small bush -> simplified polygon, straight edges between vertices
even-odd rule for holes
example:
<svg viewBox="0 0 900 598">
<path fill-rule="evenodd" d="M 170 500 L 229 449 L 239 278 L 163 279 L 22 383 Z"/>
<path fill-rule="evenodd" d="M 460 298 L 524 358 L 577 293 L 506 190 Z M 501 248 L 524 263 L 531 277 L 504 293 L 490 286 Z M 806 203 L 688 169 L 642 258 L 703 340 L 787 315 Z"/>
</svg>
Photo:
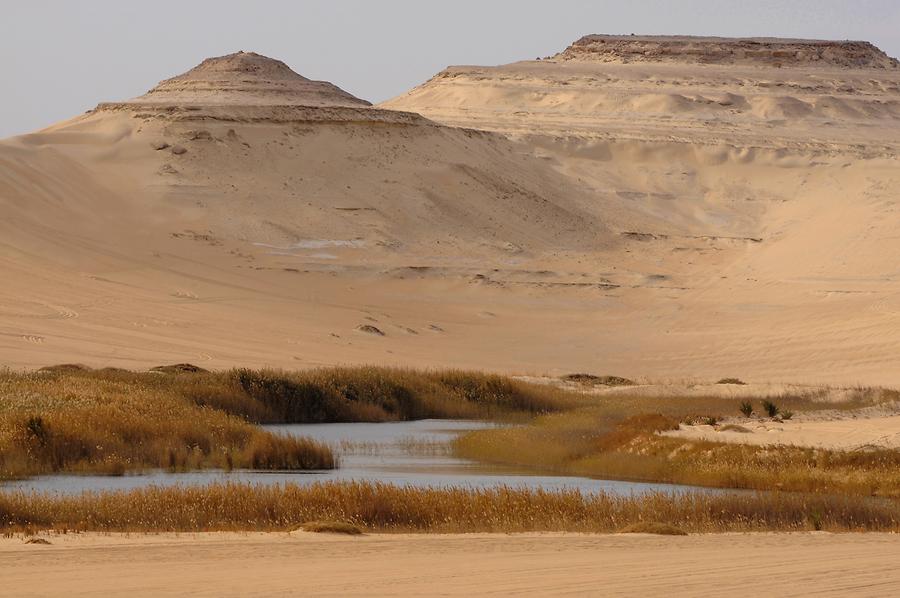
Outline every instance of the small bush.
<svg viewBox="0 0 900 598">
<path fill-rule="evenodd" d="M 621 529 L 618 533 L 627 534 L 652 534 L 659 535 L 686 536 L 689 534 L 680 528 L 669 524 L 657 522 L 639 522 L 627 526 Z"/>
<path fill-rule="evenodd" d="M 779 413 L 779 407 L 773 402 L 769 400 L 763 400 L 762 404 L 764 412 L 771 418 L 775 418 Z"/>
<path fill-rule="evenodd" d="M 207 373 L 208 370 L 189 363 L 181 363 L 177 364 L 157 366 L 150 369 L 150 371 L 155 372 L 171 374 L 188 373 Z"/>
<path fill-rule="evenodd" d="M 300 529 L 307 532 L 316 533 L 327 533 L 351 535 L 359 535 L 363 534 L 363 530 L 358 526 L 351 523 L 334 521 L 316 521 L 303 524 Z"/>
<path fill-rule="evenodd" d="M 817 511 L 812 511 L 809 515 L 809 521 L 815 531 L 821 531 L 823 528 L 823 518 L 821 512 Z"/>
<path fill-rule="evenodd" d="M 740 433 L 749 433 L 752 431 L 747 428 L 739 425 L 732 424 L 722 426 L 721 431 L 728 431 Z"/>
<path fill-rule="evenodd" d="M 723 378 L 718 380 L 716 384 L 725 385 L 746 385 L 745 382 L 737 378 L 732 377 Z"/>
<path fill-rule="evenodd" d="M 576 373 L 563 376 L 564 380 L 588 386 L 608 386 L 612 387 L 625 386 L 630 386 L 635 385 L 634 381 L 623 377 L 610 375 L 600 376 L 583 373 Z"/>
<path fill-rule="evenodd" d="M 783 410 L 785 411 L 781 411 L 781 418 L 784 420 L 789 420 L 793 417 L 794 413 L 793 412 L 788 410 Z"/>
<path fill-rule="evenodd" d="M 743 401 L 740 405 L 740 412 L 746 417 L 750 417 L 753 412 L 753 404 L 749 401 Z"/>
</svg>

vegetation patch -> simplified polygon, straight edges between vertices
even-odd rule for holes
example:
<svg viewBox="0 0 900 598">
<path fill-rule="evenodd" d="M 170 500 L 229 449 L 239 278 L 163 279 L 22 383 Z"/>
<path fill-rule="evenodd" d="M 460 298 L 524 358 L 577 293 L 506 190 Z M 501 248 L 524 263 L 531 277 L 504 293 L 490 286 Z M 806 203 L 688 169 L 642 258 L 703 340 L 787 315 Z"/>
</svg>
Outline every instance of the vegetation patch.
<svg viewBox="0 0 900 598">
<path fill-rule="evenodd" d="M 151 372 L 168 373 L 206 373 L 208 370 L 189 363 L 181 363 L 177 364 L 157 366 L 150 369 Z"/>
<path fill-rule="evenodd" d="M 359 535 L 363 534 L 363 530 L 358 526 L 352 523 L 331 521 L 318 521 L 314 522 L 308 522 L 303 524 L 300 529 L 307 532 L 318 533 L 324 533 L 350 535 Z"/>
<path fill-rule="evenodd" d="M 719 431 L 727 431 L 741 433 L 751 433 L 751 430 L 743 426 L 735 424 L 728 424 L 721 427 Z"/>
<path fill-rule="evenodd" d="M 18 478 L 54 472 L 95 473 L 118 475 L 131 471 L 153 468 L 188 470 L 200 468 L 299 469 L 328 469 L 336 466 L 335 457 L 327 446 L 305 439 L 275 435 L 249 423 L 245 419 L 222 410 L 200 405 L 153 374 L 72 371 L 29 374 L 0 373 L 0 478 Z"/>
<path fill-rule="evenodd" d="M 618 531 L 619 533 L 626 534 L 647 534 L 677 536 L 685 536 L 689 533 L 680 528 L 669 524 L 657 522 L 638 522 L 627 526 Z"/>
<path fill-rule="evenodd" d="M 325 469 L 337 466 L 330 448 L 312 441 L 272 434 L 252 424 L 271 423 L 375 422 L 436 418 L 521 419 L 571 408 L 583 397 L 552 387 L 532 385 L 493 375 L 456 371 L 430 372 L 382 368 L 336 368 L 296 372 L 244 369 L 211 373 L 189 364 L 178 364 L 140 373 L 118 370 L 93 370 L 85 367 L 59 366 L 28 375 L 0 370 L 0 479 L 58 472 L 120 474 L 141 469 L 158 468 L 181 471 L 200 468 L 299 469 Z"/>
<path fill-rule="evenodd" d="M 637 384 L 633 381 L 623 377 L 609 375 L 601 376 L 583 373 L 576 373 L 563 376 L 563 380 L 580 384 L 587 386 L 608 386 L 612 387 L 625 386 L 631 386 Z"/>
<path fill-rule="evenodd" d="M 658 398 L 633 396 L 608 396 L 596 397 L 595 403 L 565 412 L 537 417 L 531 425 L 472 431 L 457 439 L 454 446 L 457 456 L 474 460 L 529 468 L 561 474 L 625 480 L 664 482 L 713 487 L 894 497 L 900 498 L 900 450 L 878 449 L 853 452 L 791 446 L 766 446 L 685 439 L 667 436 L 660 432 L 677 429 L 679 422 L 709 423 L 718 420 L 719 414 L 734 410 L 734 399 L 711 397 Z M 890 391 L 879 395 L 863 396 L 844 403 L 821 403 L 802 397 L 782 396 L 778 402 L 799 411 L 859 407 L 867 400 L 894 400 L 895 394 Z M 716 415 L 697 416 L 698 411 Z"/>
</svg>

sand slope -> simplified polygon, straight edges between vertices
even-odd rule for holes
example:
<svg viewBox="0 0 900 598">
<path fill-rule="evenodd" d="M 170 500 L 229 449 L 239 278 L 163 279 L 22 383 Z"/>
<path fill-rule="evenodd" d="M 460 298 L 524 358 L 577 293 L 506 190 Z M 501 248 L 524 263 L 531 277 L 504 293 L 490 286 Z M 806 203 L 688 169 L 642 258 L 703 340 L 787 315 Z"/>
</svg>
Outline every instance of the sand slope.
<svg viewBox="0 0 900 598">
<path fill-rule="evenodd" d="M 450 67 L 423 85 L 381 106 L 417 111 L 436 121 L 503 132 L 534 146 L 536 154 L 591 189 L 595 197 L 629 213 L 660 216 L 663 225 L 617 229 L 626 244 L 610 282 L 622 285 L 612 305 L 604 305 L 611 326 L 627 317 L 632 335 L 621 337 L 604 329 L 604 338 L 629 350 L 636 335 L 643 351 L 630 362 L 670 376 L 736 369 L 757 378 L 897 382 L 884 356 L 898 350 L 898 258 L 897 224 L 900 75 L 896 62 L 867 44 L 707 38 L 596 38 L 591 35 L 553 58 L 495 67 Z M 741 48 L 756 47 L 753 56 Z"/>
<path fill-rule="evenodd" d="M 0 567 L 5 573 L 0 595 L 21 597 L 60 595 L 150 596 L 173 595 L 223 596 L 274 595 L 434 595 L 513 594 L 543 596 L 555 594 L 673 596 L 845 595 L 894 596 L 900 589 L 900 576 L 895 565 L 900 553 L 900 539 L 896 535 L 801 533 L 797 534 L 731 534 L 678 537 L 554 534 L 493 535 L 374 535 L 357 538 L 324 537 L 311 534 L 222 534 L 131 536 L 86 535 L 50 537 L 51 546 L 25 545 L 20 538 L 0 539 Z"/>
<path fill-rule="evenodd" d="M 131 101 L 115 102 L 49 129 L 0 143 L 0 354 L 0 363 L 17 368 L 78 360 L 96 366 L 146 367 L 165 362 L 290 367 L 343 363 L 461 366 L 531 374 L 583 371 L 663 378 L 739 376 L 749 380 L 900 384 L 893 357 L 900 348 L 897 218 L 900 72 L 870 48 L 813 45 L 832 58 L 777 67 L 769 60 L 732 63 L 599 57 L 589 52 L 499 67 L 453 67 L 397 100 L 375 108 L 328 83 L 309 81 L 278 62 L 248 52 L 213 59 Z M 359 325 L 375 325 L 385 336 L 360 333 Z"/>
</svg>

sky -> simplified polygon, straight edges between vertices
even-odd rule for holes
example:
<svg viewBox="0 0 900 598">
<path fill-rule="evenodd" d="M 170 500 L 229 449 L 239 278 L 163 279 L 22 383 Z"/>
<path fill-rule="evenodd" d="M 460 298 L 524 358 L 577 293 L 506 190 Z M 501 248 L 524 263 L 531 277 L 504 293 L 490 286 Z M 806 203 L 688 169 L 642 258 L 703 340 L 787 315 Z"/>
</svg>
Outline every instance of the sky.
<svg viewBox="0 0 900 598">
<path fill-rule="evenodd" d="M 253 51 L 282 60 L 305 77 L 331 81 L 354 95 L 377 102 L 399 95 L 451 64 L 495 65 L 554 54 L 581 36 L 590 33 L 761 36 L 869 40 L 894 57 L 900 56 L 900 0 L 590 0 L 417 0 L 346 1 L 118 0 L 0 0 L 0 56 L 4 57 L 0 101 L 0 138 L 35 130 L 93 108 L 98 102 L 121 100 L 140 95 L 161 80 L 186 71 L 205 58 L 241 50 Z"/>
</svg>

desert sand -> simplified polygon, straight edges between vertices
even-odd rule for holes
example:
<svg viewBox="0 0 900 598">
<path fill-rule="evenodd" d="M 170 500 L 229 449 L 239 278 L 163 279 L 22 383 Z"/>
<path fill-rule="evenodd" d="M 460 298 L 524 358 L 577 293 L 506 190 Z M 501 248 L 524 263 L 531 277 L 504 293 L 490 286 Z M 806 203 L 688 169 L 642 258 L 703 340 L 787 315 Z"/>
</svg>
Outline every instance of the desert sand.
<svg viewBox="0 0 900 598">
<path fill-rule="evenodd" d="M 679 430 L 663 434 L 683 438 L 760 445 L 780 445 L 854 451 L 862 451 L 876 449 L 900 449 L 900 413 L 895 406 L 868 411 L 806 413 L 797 415 L 788 420 L 774 419 L 735 419 L 723 421 L 718 425 L 682 425 Z"/>
<path fill-rule="evenodd" d="M 55 595 L 154 596 L 178 595 L 241 596 L 306 595 L 428 595 L 517 594 L 640 595 L 695 596 L 712 595 L 759 596 L 839 595 L 892 596 L 900 592 L 900 576 L 895 565 L 900 555 L 900 537 L 891 534 L 839 535 L 811 532 L 791 534 L 727 534 L 680 537 L 563 534 L 373 535 L 352 538 L 306 534 L 225 534 L 134 536 L 88 534 L 47 537 L 52 545 L 24 544 L 21 538 L 0 539 L 1 595 L 22 597 Z"/>
<path fill-rule="evenodd" d="M 0 142 L 0 363 L 20 369 L 76 360 L 92 366 L 142 367 L 190 361 L 206 367 L 269 366 L 292 368 L 353 363 L 467 367 L 522 374 L 558 374 L 580 371 L 663 378 L 739 376 L 752 381 L 898 384 L 900 339 L 896 189 L 900 187 L 900 68 L 872 45 L 768 40 L 763 41 L 588 38 L 548 59 L 494 67 L 451 67 L 404 96 L 374 107 L 328 83 L 308 80 L 277 61 L 246 52 L 212 59 L 131 101 L 115 101 L 45 130 Z"/>
</svg>

